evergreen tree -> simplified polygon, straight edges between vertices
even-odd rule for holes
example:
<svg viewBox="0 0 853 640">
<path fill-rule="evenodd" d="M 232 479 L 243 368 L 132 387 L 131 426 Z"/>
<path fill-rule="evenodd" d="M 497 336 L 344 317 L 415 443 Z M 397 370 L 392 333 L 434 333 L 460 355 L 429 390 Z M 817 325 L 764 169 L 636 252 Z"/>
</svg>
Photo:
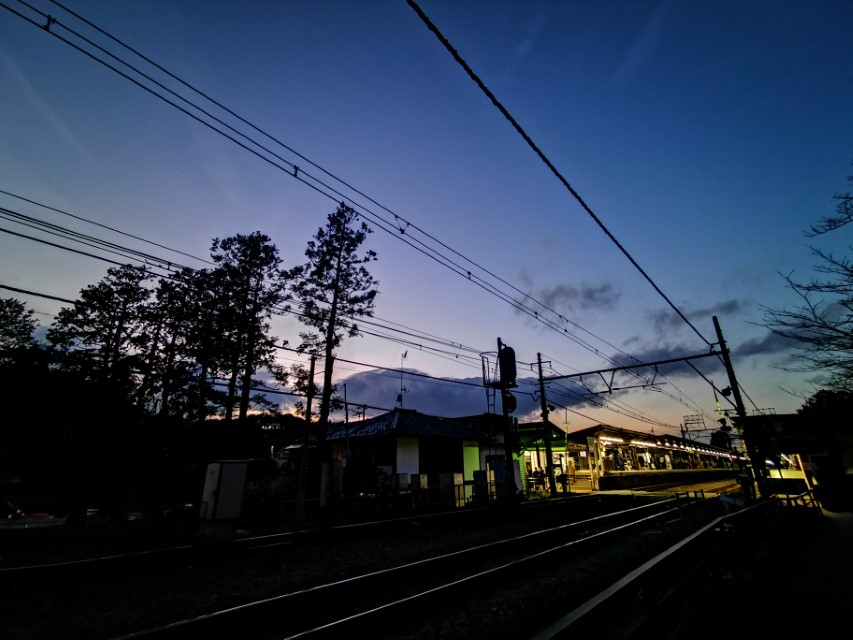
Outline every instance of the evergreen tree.
<svg viewBox="0 0 853 640">
<path fill-rule="evenodd" d="M 62 308 L 47 334 L 47 338 L 59 355 L 65 368 L 94 381 L 106 383 L 121 389 L 130 396 L 138 383 L 140 351 L 145 342 L 141 311 L 151 294 L 145 285 L 151 276 L 144 267 L 124 266 L 109 268 L 105 278 L 95 285 L 90 285 L 80 291 L 80 297 L 73 306 Z"/>
<path fill-rule="evenodd" d="M 319 433 L 323 434 L 332 408 L 334 388 L 332 381 L 335 349 L 340 345 L 344 337 L 356 337 L 360 330 L 353 319 L 372 316 L 378 283 L 364 266 L 377 259 L 373 250 L 358 253 L 371 230 L 365 223 L 356 224 L 357 216 L 355 211 L 342 203 L 327 219 L 325 226 L 319 228 L 313 239 L 309 242 L 305 253 L 308 262 L 291 270 L 291 290 L 303 308 L 301 321 L 317 331 L 300 333 L 301 341 L 298 351 L 325 356 L 324 373 L 319 412 Z"/>
<path fill-rule="evenodd" d="M 142 319 L 145 327 L 144 340 L 143 380 L 139 388 L 137 404 L 163 417 L 188 417 L 190 410 L 188 391 L 196 365 L 190 354 L 188 345 L 195 318 L 192 313 L 191 295 L 193 291 L 188 281 L 193 275 L 193 270 L 187 268 L 171 277 L 161 278 L 154 292 L 154 298 L 142 310 Z"/>
<path fill-rule="evenodd" d="M 798 412 L 814 431 L 821 433 L 838 434 L 843 434 L 849 437 L 853 435 L 853 429 L 850 425 L 849 417 L 853 411 L 853 391 L 847 390 L 835 390 L 821 389 L 808 398 L 801 407 Z"/>
<path fill-rule="evenodd" d="M 315 398 L 319 396 L 321 389 L 313 380 L 309 381 L 310 375 L 309 368 L 301 364 L 295 364 L 291 366 L 288 378 L 290 386 L 293 392 L 305 398 Z M 305 419 L 307 418 L 307 404 L 301 400 L 297 400 L 293 405 L 294 410 L 296 415 Z M 343 399 L 334 392 L 330 401 L 331 407 L 331 411 L 336 411 L 344 407 Z M 337 387 L 333 385 L 333 391 Z"/>
<path fill-rule="evenodd" d="M 216 406 L 224 406 L 224 394 L 217 390 L 213 383 L 221 370 L 220 363 L 225 340 L 224 329 L 220 330 L 221 321 L 220 302 L 226 295 L 222 282 L 222 274 L 214 270 L 196 270 L 186 269 L 177 274 L 176 279 L 179 283 L 184 299 L 181 312 L 183 319 L 183 330 L 186 335 L 183 353 L 193 368 L 191 379 L 185 390 L 188 412 L 197 422 L 202 423 Z"/>
<path fill-rule="evenodd" d="M 214 270 L 215 285 L 222 293 L 215 301 L 215 328 L 221 340 L 219 365 L 227 380 L 224 413 L 226 420 L 231 420 L 235 406 L 239 405 L 239 420 L 245 421 L 249 408 L 254 374 L 262 368 L 276 369 L 275 356 L 277 338 L 271 335 L 268 319 L 284 302 L 287 277 L 282 269 L 277 249 L 269 237 L 259 232 L 248 235 L 238 235 L 223 239 L 213 239 L 211 256 L 216 266 Z"/>
<path fill-rule="evenodd" d="M 33 317 L 34 312 L 26 308 L 23 303 L 13 298 L 0 299 L 0 365 L 8 364 L 17 359 L 35 345 L 33 338 L 33 333 L 37 325 Z"/>
</svg>

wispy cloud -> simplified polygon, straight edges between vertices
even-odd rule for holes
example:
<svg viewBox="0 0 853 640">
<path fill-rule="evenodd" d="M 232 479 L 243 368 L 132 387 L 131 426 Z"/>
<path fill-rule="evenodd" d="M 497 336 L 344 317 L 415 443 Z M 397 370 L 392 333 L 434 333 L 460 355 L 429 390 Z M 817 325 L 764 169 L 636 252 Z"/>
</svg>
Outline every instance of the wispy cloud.
<svg viewBox="0 0 853 640">
<path fill-rule="evenodd" d="M 614 309 L 621 295 L 620 292 L 616 291 L 612 284 L 607 283 L 599 285 L 582 285 L 580 288 L 566 285 L 559 285 L 542 291 L 537 295 L 545 304 L 565 313 L 581 310 L 585 311 L 596 310 L 610 310 Z"/>
<path fill-rule="evenodd" d="M 561 284 L 535 291 L 529 278 L 526 278 L 530 297 L 567 318 L 582 311 L 586 318 L 594 311 L 613 311 L 621 298 L 621 294 L 612 283 L 604 283 L 595 285 L 583 283 L 579 286 Z M 518 303 L 537 311 L 537 305 L 528 299 L 519 299 Z"/>
<path fill-rule="evenodd" d="M 94 163 L 95 159 L 88 146 L 77 136 L 60 115 L 42 96 L 17 65 L 1 47 L 0 49 L 0 63 L 5 69 L 7 75 L 12 78 L 10 85 L 4 88 L 11 94 L 17 94 L 29 103 L 32 109 L 40 114 L 57 140 L 61 141 L 79 156 L 87 162 Z"/>
<path fill-rule="evenodd" d="M 777 335 L 768 331 L 765 336 L 751 339 L 736 345 L 729 345 L 732 359 L 734 362 L 744 361 L 750 358 L 768 358 L 771 366 L 778 369 L 795 371 L 802 369 L 802 363 L 800 359 L 801 354 L 798 349 L 800 345 L 796 340 Z"/>
<path fill-rule="evenodd" d="M 522 40 L 513 48 L 512 54 L 508 64 L 504 69 L 502 74 L 504 82 L 512 82 L 518 70 L 522 65 L 533 49 L 546 22 L 547 7 L 543 6 L 539 12 L 535 14 L 531 20 L 527 23 Z"/>
<path fill-rule="evenodd" d="M 710 320 L 713 316 L 734 315 L 744 307 L 743 302 L 738 300 L 727 300 L 708 307 L 691 310 L 681 308 L 682 313 L 693 323 L 700 322 L 710 324 Z M 660 336 L 669 334 L 687 327 L 683 319 L 673 311 L 665 309 L 649 315 L 655 332 Z"/>
<path fill-rule="evenodd" d="M 776 366 L 783 368 L 792 364 L 796 346 L 796 341 L 768 332 L 764 336 L 750 339 L 736 345 L 728 344 L 732 361 L 736 365 L 754 357 L 775 357 L 780 360 Z M 639 362 L 648 363 L 677 359 L 691 356 L 704 355 L 692 347 L 687 347 L 675 342 L 660 340 L 639 347 L 635 338 L 629 357 L 621 352 L 610 357 L 624 367 Z M 706 375 L 718 374 L 724 369 L 720 357 L 709 356 L 659 366 L 660 373 L 664 375 L 682 375 L 695 376 L 697 369 Z"/>
<path fill-rule="evenodd" d="M 636 74 L 638 70 L 649 63 L 662 37 L 663 28 L 668 14 L 673 6 L 672 1 L 668 0 L 659 5 L 643 29 L 640 35 L 626 51 L 621 63 L 615 74 L 616 81 L 627 81 Z"/>
</svg>

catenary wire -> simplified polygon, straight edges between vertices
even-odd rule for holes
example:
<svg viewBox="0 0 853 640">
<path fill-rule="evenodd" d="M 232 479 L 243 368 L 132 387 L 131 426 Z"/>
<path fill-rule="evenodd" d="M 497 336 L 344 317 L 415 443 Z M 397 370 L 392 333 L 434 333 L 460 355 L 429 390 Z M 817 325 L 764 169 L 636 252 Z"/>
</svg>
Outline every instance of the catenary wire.
<svg viewBox="0 0 853 640">
<path fill-rule="evenodd" d="M 694 410 L 704 413 L 704 411 L 695 400 L 675 385 L 672 381 L 661 374 L 661 377 L 665 380 L 667 384 L 672 384 L 673 386 L 682 397 L 678 397 L 656 386 L 655 391 L 661 393 L 688 408 Z M 634 376 L 649 386 L 654 386 L 653 382 L 637 374 Z M 549 368 L 557 375 L 565 375 L 561 372 L 551 367 Z M 562 363 L 557 363 L 566 366 Z"/>
<path fill-rule="evenodd" d="M 405 371 L 406 376 L 472 388 L 485 389 L 484 385 L 465 381 L 438 377 L 411 371 Z M 674 428 L 661 422 L 652 420 L 633 411 L 618 411 L 608 406 L 603 400 L 599 402 L 587 399 L 580 400 L 621 415 L 651 424 Z M 73 304 L 80 303 L 67 299 L 0 284 L 0 288 L 27 295 L 31 295 Z M 336 358 L 336 361 L 359 366 L 388 371 L 398 372 L 399 369 L 366 363 L 343 358 Z M 300 353 L 298 350 L 280 345 L 276 345 L 278 349 L 296 353 Z M 534 381 L 523 380 L 524 384 L 535 385 Z M 363 406 L 363 403 L 349 403 L 355 406 Z M 531 392 L 524 395 L 533 395 Z"/>
<path fill-rule="evenodd" d="M 647 422 L 651 422 L 649 418 L 642 416 L 638 414 L 637 410 L 630 407 L 622 403 L 624 405 L 622 411 L 618 411 L 609 405 L 605 406 L 605 402 L 602 398 L 601 403 L 603 404 L 597 405 L 602 407 L 629 417 Z M 415 343 L 408 341 L 400 341 L 385 335 L 367 331 L 362 329 L 362 332 L 370 335 L 395 341 L 396 342 L 410 346 L 419 348 L 422 346 L 417 343 Z M 85 255 L 98 258 L 114 264 L 121 264 L 102 257 L 96 256 L 94 254 L 84 253 Z M 55 246 L 59 248 L 64 248 L 69 250 L 74 251 L 73 249 L 69 249 L 53 243 L 46 243 L 52 246 Z M 586 386 L 591 394 L 597 395 L 601 395 Z M 160 259 L 154 257 L 149 255 L 147 258 L 160 261 Z M 618 404 L 611 399 L 609 403 Z M 32 238 L 37 241 L 46 242 L 37 239 Z M 363 323 L 363 318 L 358 321 Z M 661 423 L 653 422 L 651 423 L 658 424 L 663 424 Z M 294 313 L 294 315 L 300 315 L 302 314 Z M 457 357 L 458 359 L 458 354 L 455 354 Z M 367 366 L 373 366 L 371 365 L 364 365 Z M 82 251 L 77 253 L 83 253 Z M 472 352 L 474 350 L 471 348 Z"/>
</svg>

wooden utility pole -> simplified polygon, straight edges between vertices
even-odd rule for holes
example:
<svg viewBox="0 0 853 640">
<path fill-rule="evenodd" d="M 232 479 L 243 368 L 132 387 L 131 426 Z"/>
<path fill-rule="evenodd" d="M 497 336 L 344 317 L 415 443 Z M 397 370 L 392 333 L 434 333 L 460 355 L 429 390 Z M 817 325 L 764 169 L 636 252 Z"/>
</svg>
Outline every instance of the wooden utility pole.
<svg viewBox="0 0 853 640">
<path fill-rule="evenodd" d="M 552 451 L 551 434 L 549 418 L 549 410 L 546 398 L 545 393 L 541 353 L 537 353 L 538 363 L 541 410 L 541 414 L 543 425 L 543 436 L 546 453 L 546 472 L 548 479 L 551 496 L 556 497 L 557 493 L 553 467 L 553 458 Z"/>
</svg>

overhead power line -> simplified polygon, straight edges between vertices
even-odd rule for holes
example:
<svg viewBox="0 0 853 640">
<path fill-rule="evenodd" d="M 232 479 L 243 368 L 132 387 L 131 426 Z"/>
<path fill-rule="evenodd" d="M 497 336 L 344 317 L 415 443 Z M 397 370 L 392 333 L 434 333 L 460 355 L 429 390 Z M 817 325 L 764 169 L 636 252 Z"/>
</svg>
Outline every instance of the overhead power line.
<svg viewBox="0 0 853 640">
<path fill-rule="evenodd" d="M 323 181 L 315 177 L 191 101 L 187 99 L 66 25 L 22 0 L 17 1 L 38 14 L 47 23 L 41 24 L 0 2 L 1 6 L 26 21 L 55 37 L 101 64 L 268 163 L 336 202 L 347 201 L 364 217 L 374 225 L 478 286 L 536 321 L 541 322 L 564 337 L 601 357 L 602 352 L 571 333 L 560 322 L 571 322 L 548 306 L 498 277 L 490 271 L 447 245 L 353 187 L 232 111 L 112 35 L 55 0 L 51 2 L 174 79 L 223 110 L 333 179 L 354 193 L 368 200 L 393 216 L 393 220 L 385 218 Z M 182 102 L 228 129 L 231 133 L 222 130 L 207 120 L 195 114 L 92 53 L 56 33 L 57 28 L 62 28 L 177 98 Z M 458 256 L 477 269 L 543 309 L 558 316 L 559 321 L 552 320 L 518 300 L 481 276 L 435 249 L 430 241 Z M 610 344 L 575 323 L 571 323 L 606 344 Z M 415 237 L 414 231 L 420 233 L 428 242 Z M 241 138 L 253 146 L 240 141 L 235 136 Z"/>
<path fill-rule="evenodd" d="M 322 167 L 277 138 L 252 123 L 206 93 L 181 78 L 113 35 L 107 32 L 77 13 L 69 9 L 56 0 L 49 1 L 98 31 L 119 45 L 155 67 L 193 92 L 207 100 L 269 140 L 277 144 L 310 165 L 393 216 L 398 225 L 397 230 L 402 234 L 411 233 L 410 229 L 419 231 L 423 235 L 482 271 L 527 299 L 555 315 L 562 321 L 572 325 L 613 348 L 611 344 L 578 324 L 566 318 L 554 309 L 523 291 L 427 232 L 411 221 L 402 217 L 355 187 Z M 243 138 L 249 138 L 206 111 L 201 111 Z M 200 108 L 153 80 L 159 86 L 194 107 Z M 295 177 L 300 168 L 291 164 Z M 599 353 L 597 349 L 589 347 L 592 352 Z M 283 158 L 274 154 L 276 158 L 286 162 Z M 467 277 L 471 277 L 470 272 L 466 272 Z M 140 74 L 149 79 L 146 74 Z M 260 147 L 267 151 L 266 147 Z"/>
<path fill-rule="evenodd" d="M 361 333 L 392 341 L 410 348 L 428 352 L 448 360 L 459 362 L 479 369 L 482 350 L 385 319 L 372 316 L 358 319 Z M 170 262 L 152 254 L 145 253 L 89 235 L 80 233 L 33 217 L 0 207 L 0 218 L 54 235 L 143 264 L 147 267 L 164 269 L 166 274 L 159 277 L 172 278 L 171 268 L 192 268 Z M 35 237 L 0 228 L 1 232 L 44 244 L 56 248 L 104 261 L 118 267 L 123 263 L 87 251 L 83 251 Z M 291 315 L 297 317 L 303 315 L 293 310 L 273 310 L 279 316 Z M 52 209 L 33 200 L 9 194 L 36 205 Z M 425 344 L 429 342 L 450 348 L 443 349 Z M 366 331 L 362 326 L 375 327 L 380 331 Z M 89 222 L 84 217 L 68 214 L 77 219 Z M 301 306 L 300 301 L 291 301 L 291 305 Z M 140 237 L 132 236 L 136 239 L 154 244 Z M 109 229 L 121 233 L 119 229 Z M 406 337 L 396 337 L 388 333 Z"/>
<path fill-rule="evenodd" d="M 511 124 L 522 137 L 607 236 L 628 259 L 631 263 L 675 312 L 708 346 L 712 345 L 666 295 L 616 238 L 578 193 L 539 148 L 525 131 L 476 74 L 436 26 L 413 0 L 406 0 L 409 4 L 471 78 Z"/>
<path fill-rule="evenodd" d="M 15 236 L 21 238 L 32 240 L 50 246 L 100 260 L 113 264 L 120 267 L 123 263 L 106 258 L 95 254 L 74 249 L 31 236 L 0 228 L 0 232 Z"/>
<path fill-rule="evenodd" d="M 192 255 L 183 251 L 166 246 L 150 240 L 92 220 L 73 214 L 58 208 L 43 204 L 17 194 L 0 189 L 0 194 L 2 194 L 60 214 L 110 231 L 129 238 L 140 241 L 153 246 L 203 262 L 213 264 L 212 261 Z"/>
<path fill-rule="evenodd" d="M 710 347 L 714 344 L 706 339 L 703 335 L 668 297 L 617 239 L 568 181 L 559 171 L 509 112 L 461 56 L 439 29 L 413 0 L 407 0 L 408 3 L 471 78 L 522 137 L 601 229 L 664 300 L 689 327 Z M 621 352 L 636 362 L 641 362 L 627 353 Z M 612 362 L 616 362 L 611 358 L 606 358 Z"/>
<path fill-rule="evenodd" d="M 607 401 L 598 394 L 590 390 L 591 394 L 597 398 L 584 398 L 569 389 L 565 389 L 569 396 L 582 402 L 646 423 L 671 428 L 675 427 L 646 416 L 631 407 L 617 409 L 610 405 L 613 400 Z M 407 371 L 406 375 L 412 377 L 473 388 L 483 389 L 485 385 L 451 378 L 443 378 L 417 372 Z M 0 284 L 0 288 L 22 294 L 44 298 L 72 304 L 80 304 L 80 301 L 75 301 L 51 295 Z M 336 358 L 336 361 L 363 367 L 392 372 L 397 373 L 401 369 L 367 363 L 343 358 Z M 275 345 L 279 349 L 300 354 L 299 350 L 282 345 Z M 519 391 L 515 393 L 531 396 L 536 394 L 528 392 Z M 521 380 L 525 384 L 535 385 L 535 381 Z M 364 403 L 353 403 L 361 407 Z"/>
<path fill-rule="evenodd" d="M 152 266 L 157 266 L 167 269 L 174 267 L 183 269 L 183 266 L 154 256 L 150 254 L 126 247 L 85 234 L 14 211 L 4 207 L 0 207 L 0 218 L 57 237 L 79 243 L 85 246 Z M 67 247 L 53 243 L 47 242 L 42 239 L 15 233 L 4 229 L 0 229 L 5 232 L 56 247 L 71 250 Z"/>
<path fill-rule="evenodd" d="M 599 356 L 603 355 L 601 351 L 568 331 L 563 323 L 569 323 L 612 348 L 611 344 L 579 325 L 567 319 L 550 307 L 532 297 L 447 245 L 313 162 L 192 86 L 97 26 L 54 0 L 50 1 L 167 74 L 171 77 L 309 164 L 393 216 L 393 220 L 384 218 L 322 181 L 308 174 L 297 166 L 192 102 L 174 92 L 113 54 L 23 1 L 18 1 L 49 20 L 47 26 L 39 24 L 2 3 L 3 7 L 34 25 L 39 26 L 64 42 L 186 114 L 291 176 L 330 198 L 339 201 L 339 197 L 353 204 L 359 213 L 388 233 L 401 240 L 524 313 Z M 50 31 L 50 24 L 60 26 L 173 95 L 186 104 L 202 113 L 257 148 L 250 147 L 203 119 L 177 104 L 86 50 Z M 671 302 L 625 250 L 523 131 L 460 57 L 460 61 L 534 149 L 594 219 L 678 314 L 706 343 L 711 345 Z M 558 321 L 551 320 L 434 248 L 429 243 L 414 237 L 415 230 L 425 238 L 459 257 L 469 264 L 528 300 L 557 317 Z M 271 154 L 278 162 L 263 154 Z M 632 355 L 623 354 L 638 362 Z"/>
<path fill-rule="evenodd" d="M 75 301 L 60 297 L 31 291 L 14 287 L 8 285 L 0 284 L 0 289 L 8 290 L 25 295 L 34 296 L 66 303 L 71 304 L 75 304 Z"/>
<path fill-rule="evenodd" d="M 405 371 L 406 376 L 442 383 L 481 389 L 485 388 L 482 383 L 474 383 L 463 380 L 448 378 L 443 378 L 413 371 Z M 10 291 L 24 295 L 33 296 L 71 304 L 77 304 L 81 302 L 11 286 L 0 283 L 0 289 Z M 399 373 L 399 369 L 342 358 L 335 357 L 336 361 L 353 365 L 367 367 L 372 369 Z M 298 393 L 279 390 L 269 387 L 260 388 L 255 385 L 252 390 L 262 390 L 267 392 L 285 395 L 305 397 Z M 276 345 L 277 349 L 298 353 L 298 350 L 281 345 Z M 349 402 L 354 406 L 370 406 L 363 403 Z M 369 407 L 375 409 L 381 409 L 378 407 Z"/>
</svg>

